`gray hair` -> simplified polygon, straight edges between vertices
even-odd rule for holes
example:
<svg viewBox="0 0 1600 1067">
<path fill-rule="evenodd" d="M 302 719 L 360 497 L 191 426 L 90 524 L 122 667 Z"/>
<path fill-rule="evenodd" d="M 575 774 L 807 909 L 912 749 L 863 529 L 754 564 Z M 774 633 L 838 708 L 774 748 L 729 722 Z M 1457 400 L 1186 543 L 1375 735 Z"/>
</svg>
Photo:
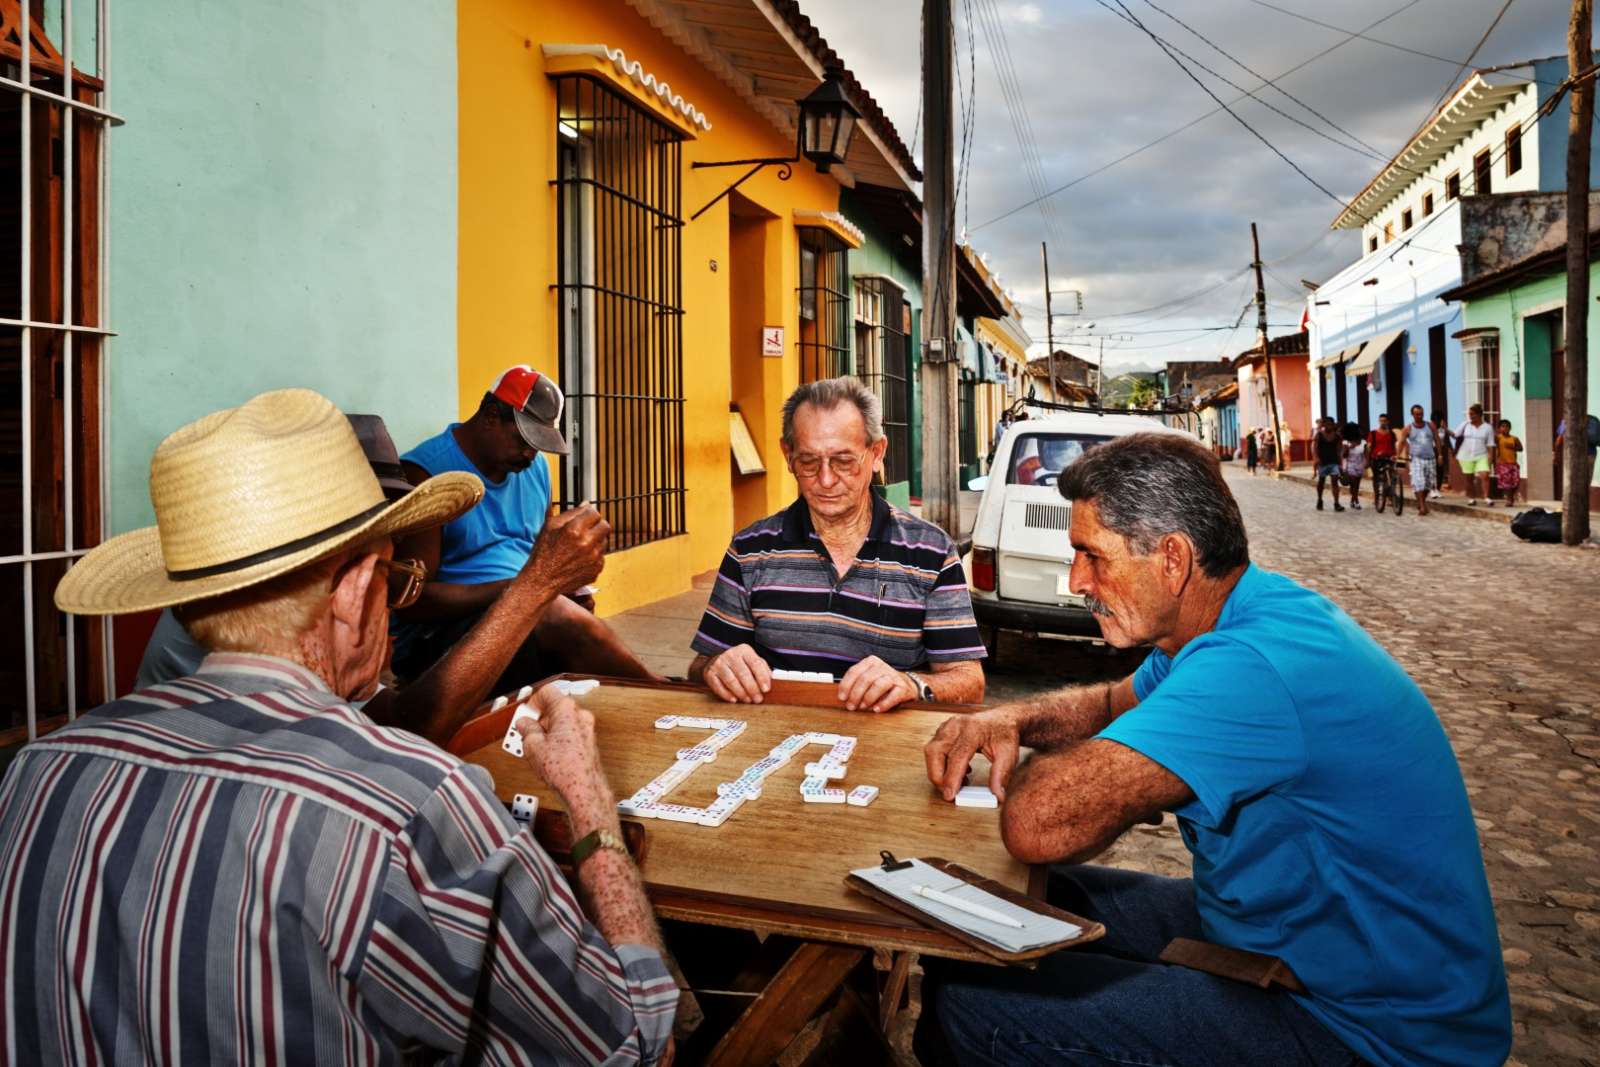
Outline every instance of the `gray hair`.
<svg viewBox="0 0 1600 1067">
<path fill-rule="evenodd" d="M 1171 533 L 1184 534 L 1194 545 L 1198 564 L 1207 576 L 1218 579 L 1249 562 L 1247 535 L 1238 506 L 1224 480 L 1218 459 L 1198 442 L 1173 433 L 1138 433 L 1121 437 L 1088 451 L 1061 474 L 1058 488 L 1064 499 L 1094 502 L 1101 525 L 1122 536 L 1135 554 L 1148 555 L 1156 549 L 1162 537 Z"/>
<path fill-rule="evenodd" d="M 820 410 L 830 410 L 842 403 L 852 403 L 863 418 L 868 445 L 874 444 L 884 437 L 880 401 L 876 394 L 859 379 L 851 376 L 842 376 L 803 384 L 792 393 L 785 402 L 782 413 L 782 441 L 785 447 L 791 450 L 795 447 L 794 432 L 795 414 L 801 406 L 809 404 Z"/>
</svg>

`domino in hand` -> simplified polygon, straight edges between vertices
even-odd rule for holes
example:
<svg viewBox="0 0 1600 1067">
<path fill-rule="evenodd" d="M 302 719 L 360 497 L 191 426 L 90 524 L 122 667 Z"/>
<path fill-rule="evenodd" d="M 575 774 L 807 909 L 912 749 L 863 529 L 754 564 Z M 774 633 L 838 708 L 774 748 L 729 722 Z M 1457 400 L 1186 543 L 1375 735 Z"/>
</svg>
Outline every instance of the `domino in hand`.
<svg viewBox="0 0 1600 1067">
<path fill-rule="evenodd" d="M 522 734 L 518 727 L 518 723 L 528 718 L 536 722 L 541 718 L 538 709 L 527 703 L 519 706 L 513 715 L 502 745 L 505 751 L 517 757 L 523 757 L 524 749 Z"/>
<path fill-rule="evenodd" d="M 524 824 L 531 824 L 537 812 L 538 806 L 538 800 L 535 795 L 519 793 L 514 795 L 511 811 L 513 819 Z"/>
<path fill-rule="evenodd" d="M 987 786 L 977 785 L 969 785 L 961 788 L 956 795 L 954 802 L 957 806 L 969 807 L 994 808 L 998 807 L 998 800 L 991 790 Z"/>
</svg>

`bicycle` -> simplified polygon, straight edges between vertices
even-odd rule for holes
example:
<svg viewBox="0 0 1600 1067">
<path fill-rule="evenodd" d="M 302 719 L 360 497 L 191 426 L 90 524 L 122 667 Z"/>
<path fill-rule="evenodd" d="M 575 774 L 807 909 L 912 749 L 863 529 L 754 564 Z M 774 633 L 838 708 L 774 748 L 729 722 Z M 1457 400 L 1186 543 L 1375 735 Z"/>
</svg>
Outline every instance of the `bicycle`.
<svg viewBox="0 0 1600 1067">
<path fill-rule="evenodd" d="M 1395 515 L 1401 515 L 1404 507 L 1404 487 L 1399 484 L 1395 462 L 1373 464 L 1373 484 L 1374 506 L 1377 512 L 1382 513 L 1388 504 L 1392 503 Z"/>
</svg>

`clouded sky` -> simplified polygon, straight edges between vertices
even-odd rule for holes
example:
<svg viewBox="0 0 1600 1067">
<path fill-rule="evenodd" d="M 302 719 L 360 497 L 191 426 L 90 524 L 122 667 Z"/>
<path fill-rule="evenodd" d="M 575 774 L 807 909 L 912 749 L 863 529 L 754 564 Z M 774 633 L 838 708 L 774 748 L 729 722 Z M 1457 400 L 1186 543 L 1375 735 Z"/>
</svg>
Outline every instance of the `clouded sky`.
<svg viewBox="0 0 1600 1067">
<path fill-rule="evenodd" d="M 1358 256 L 1358 232 L 1327 229 L 1341 208 L 1230 117 L 1214 103 L 1140 30 L 1121 19 L 1114 0 L 953 0 L 964 96 L 976 59 L 970 161 L 958 219 L 1019 302 L 1041 353 L 1045 334 L 1039 239 L 1050 238 L 1053 288 L 1083 291 L 1084 317 L 1057 319 L 1057 340 L 1073 321 L 1096 322 L 1095 332 L 1132 336 L 1106 346 L 1107 367 L 1233 355 L 1255 343 L 1253 311 L 1236 332 L 1230 329 L 1253 294 L 1249 223 L 1260 225 L 1272 335 L 1297 329 L 1304 296 L 1299 279 L 1324 280 Z M 1502 0 L 1125 0 L 1128 10 L 1153 32 L 1245 89 L 1258 90 L 1263 81 L 1215 51 L 1196 32 L 1322 114 L 1320 118 L 1268 87 L 1259 91 L 1264 100 L 1356 150 L 1337 145 L 1248 98 L 1233 109 L 1317 181 L 1345 200 L 1358 192 L 1424 119 L 1501 8 Z M 918 138 L 921 0 L 801 0 L 804 11 L 882 105 L 909 145 Z M 1515 0 L 1472 63 L 1479 67 L 1565 53 L 1567 0 Z M 1006 94 L 1015 88 L 1038 167 L 1025 167 Z M 1230 105 L 1242 93 L 1197 68 L 1192 68 Z M 1043 204 L 1008 214 L 1043 191 L 1071 184 Z M 1202 292 L 1193 299 L 1142 314 L 1125 315 Z M 1115 160 L 1165 135 L 1167 139 L 1119 163 Z M 1286 12 L 1298 13 L 1337 28 L 1320 27 Z"/>
</svg>

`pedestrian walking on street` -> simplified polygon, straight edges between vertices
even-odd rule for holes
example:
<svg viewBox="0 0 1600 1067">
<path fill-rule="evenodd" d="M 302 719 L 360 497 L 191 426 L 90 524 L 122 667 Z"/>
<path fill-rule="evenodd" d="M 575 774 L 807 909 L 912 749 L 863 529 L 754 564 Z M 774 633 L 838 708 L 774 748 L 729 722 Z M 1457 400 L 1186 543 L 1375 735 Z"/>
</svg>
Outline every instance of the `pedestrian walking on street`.
<svg viewBox="0 0 1600 1067">
<path fill-rule="evenodd" d="M 1343 443 L 1332 419 L 1324 417 L 1318 421 L 1314 442 L 1316 471 L 1317 510 L 1324 510 L 1323 494 L 1325 482 L 1331 479 L 1334 510 L 1339 513 L 1345 510 L 1340 503 L 1340 465 Z"/>
<path fill-rule="evenodd" d="M 1436 409 L 1430 414 L 1430 420 L 1435 428 L 1437 466 L 1435 486 L 1440 490 L 1449 485 L 1450 467 L 1450 457 L 1454 451 L 1452 436 L 1447 426 L 1444 411 Z"/>
<path fill-rule="evenodd" d="M 1361 510 L 1360 489 L 1367 465 L 1367 447 L 1360 428 L 1355 422 L 1346 422 L 1342 432 L 1343 443 L 1341 465 L 1344 482 L 1350 491 L 1351 509 Z"/>
<path fill-rule="evenodd" d="M 1507 507 L 1514 506 L 1517 500 L 1518 490 L 1522 483 L 1518 454 L 1523 450 L 1522 442 L 1511 433 L 1512 425 L 1510 420 L 1502 419 L 1498 422 L 1495 449 L 1495 477 L 1498 488 L 1504 492 Z M 1494 506 L 1494 501 L 1490 501 L 1488 506 Z"/>
<path fill-rule="evenodd" d="M 1256 432 L 1252 432 L 1246 435 L 1246 458 L 1248 474 L 1255 476 L 1259 459 L 1259 449 Z"/>
<path fill-rule="evenodd" d="M 1270 427 L 1261 431 L 1262 459 L 1269 469 L 1276 470 L 1276 435 Z"/>
<path fill-rule="evenodd" d="M 1489 474 L 1491 466 L 1491 447 L 1494 443 L 1495 432 L 1493 426 L 1486 422 L 1482 405 L 1474 403 L 1469 409 L 1469 417 L 1458 425 L 1454 431 L 1455 445 L 1454 451 L 1463 474 L 1469 479 L 1469 504 L 1476 505 L 1480 498 L 1487 502 L 1489 495 Z"/>
<path fill-rule="evenodd" d="M 1428 515 L 1427 496 L 1436 490 L 1438 444 L 1436 424 L 1423 418 L 1423 409 L 1419 403 L 1411 406 L 1412 422 L 1406 427 L 1401 439 L 1402 459 L 1409 463 L 1410 481 L 1417 500 L 1419 515 Z"/>
</svg>

